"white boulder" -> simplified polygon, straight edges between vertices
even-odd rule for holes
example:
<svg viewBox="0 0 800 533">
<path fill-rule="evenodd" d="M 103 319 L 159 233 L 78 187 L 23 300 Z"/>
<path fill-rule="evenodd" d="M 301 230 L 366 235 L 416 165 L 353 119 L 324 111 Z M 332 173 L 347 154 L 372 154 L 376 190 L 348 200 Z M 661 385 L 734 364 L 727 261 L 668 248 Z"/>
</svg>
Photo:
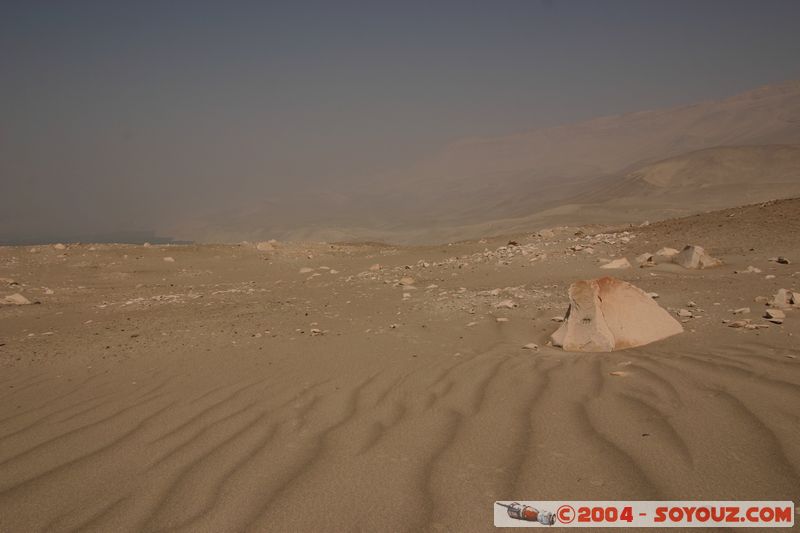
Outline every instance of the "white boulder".
<svg viewBox="0 0 800 533">
<path fill-rule="evenodd" d="M 629 283 L 610 277 L 578 281 L 571 285 L 569 291 L 570 304 L 564 324 L 551 336 L 553 345 L 562 347 L 565 351 L 594 352 L 606 352 L 645 345 L 682 332 L 682 325 L 662 308 L 645 292 Z"/>
</svg>

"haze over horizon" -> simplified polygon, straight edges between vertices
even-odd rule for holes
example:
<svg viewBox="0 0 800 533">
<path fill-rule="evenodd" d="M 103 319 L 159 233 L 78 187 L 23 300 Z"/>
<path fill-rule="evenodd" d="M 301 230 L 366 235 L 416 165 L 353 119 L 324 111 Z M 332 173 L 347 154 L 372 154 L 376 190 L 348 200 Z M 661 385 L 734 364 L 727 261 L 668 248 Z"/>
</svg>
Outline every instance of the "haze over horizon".
<svg viewBox="0 0 800 533">
<path fill-rule="evenodd" d="M 284 207 L 302 211 L 306 192 L 332 202 L 331 191 L 369 186 L 460 139 L 497 136 L 610 115 L 720 99 L 764 85 L 800 78 L 799 3 L 775 0 L 764 2 L 602 2 L 408 3 L 317 2 L 270 4 L 240 2 L 223 6 L 207 2 L 113 4 L 101 2 L 43 3 L 4 2 L 0 6 L 0 238 L 30 240 L 147 231 L 178 225 L 199 215 L 251 209 L 254 201 L 288 197 L 299 204 Z"/>
</svg>

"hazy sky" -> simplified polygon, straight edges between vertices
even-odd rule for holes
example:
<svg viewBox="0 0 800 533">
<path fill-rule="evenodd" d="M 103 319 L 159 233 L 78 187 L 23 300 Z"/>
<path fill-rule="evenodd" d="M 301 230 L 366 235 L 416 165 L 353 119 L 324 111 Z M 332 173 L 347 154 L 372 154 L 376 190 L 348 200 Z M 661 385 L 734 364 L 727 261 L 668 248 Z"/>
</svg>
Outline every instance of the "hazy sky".
<svg viewBox="0 0 800 533">
<path fill-rule="evenodd" d="M 548 1 L 525 0 L 347 1 L 79 1 L 0 0 L 0 237 L 54 235 L 150 228 L 216 204 L 230 207 L 245 198 L 378 173 L 430 153 L 456 138 L 506 133 L 614 113 L 661 107 L 730 95 L 764 84 L 800 78 L 800 1 L 714 1 L 710 0 Z"/>
</svg>

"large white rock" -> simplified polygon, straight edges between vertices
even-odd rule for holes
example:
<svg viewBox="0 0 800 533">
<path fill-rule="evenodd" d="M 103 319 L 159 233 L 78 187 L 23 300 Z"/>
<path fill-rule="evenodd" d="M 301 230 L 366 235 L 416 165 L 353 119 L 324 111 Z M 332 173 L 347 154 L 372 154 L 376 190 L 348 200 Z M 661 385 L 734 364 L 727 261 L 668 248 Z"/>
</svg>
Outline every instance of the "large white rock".
<svg viewBox="0 0 800 533">
<path fill-rule="evenodd" d="M 708 255 L 702 246 L 686 245 L 678 255 L 674 256 L 673 261 L 683 267 L 689 269 L 701 269 L 708 268 L 720 265 L 721 261 Z"/>
<path fill-rule="evenodd" d="M 684 328 L 667 311 L 662 308 L 645 292 L 629 283 L 610 277 L 597 279 L 577 281 L 569 287 L 570 306 L 564 323 L 551 337 L 554 346 L 559 346 L 567 351 L 590 352 L 606 352 L 645 345 L 682 332 Z"/>
</svg>

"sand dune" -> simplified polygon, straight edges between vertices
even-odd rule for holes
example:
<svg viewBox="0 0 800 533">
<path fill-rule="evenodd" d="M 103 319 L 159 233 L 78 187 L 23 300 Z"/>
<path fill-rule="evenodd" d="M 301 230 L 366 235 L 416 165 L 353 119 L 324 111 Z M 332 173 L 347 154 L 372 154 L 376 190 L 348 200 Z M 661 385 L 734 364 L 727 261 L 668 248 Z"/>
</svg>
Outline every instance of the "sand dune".
<svg viewBox="0 0 800 533">
<path fill-rule="evenodd" d="M 787 266 L 767 260 L 774 255 L 800 258 L 800 199 L 715 212 L 621 231 L 608 228 L 558 229 L 552 239 L 513 234 L 520 247 L 504 247 L 509 238 L 427 247 L 281 243 L 275 252 L 258 252 L 254 246 L 191 246 L 73 245 L 62 251 L 46 247 L 0 247 L 0 274 L 37 305 L 0 307 L 0 531 L 351 531 L 490 531 L 495 499 L 790 499 L 797 496 L 800 478 L 800 311 L 789 311 L 784 324 L 753 331 L 726 327 L 732 309 L 748 306 L 756 323 L 764 306 L 754 298 L 798 285 L 797 260 Z M 680 247 L 687 241 L 703 245 L 726 265 L 694 272 L 671 265 L 621 271 L 618 276 L 660 296 L 659 304 L 673 312 L 693 299 L 697 305 L 682 334 L 642 347 L 603 355 L 566 353 L 545 344 L 567 306 L 566 288 L 573 280 L 600 276 L 598 257 L 634 256 L 664 246 Z M 570 248 L 593 241 L 594 255 Z M 504 298 L 518 304 L 512 309 L 495 307 Z M 761 274 L 734 274 L 752 264 Z M 540 351 L 521 348 L 532 341 Z"/>
</svg>

